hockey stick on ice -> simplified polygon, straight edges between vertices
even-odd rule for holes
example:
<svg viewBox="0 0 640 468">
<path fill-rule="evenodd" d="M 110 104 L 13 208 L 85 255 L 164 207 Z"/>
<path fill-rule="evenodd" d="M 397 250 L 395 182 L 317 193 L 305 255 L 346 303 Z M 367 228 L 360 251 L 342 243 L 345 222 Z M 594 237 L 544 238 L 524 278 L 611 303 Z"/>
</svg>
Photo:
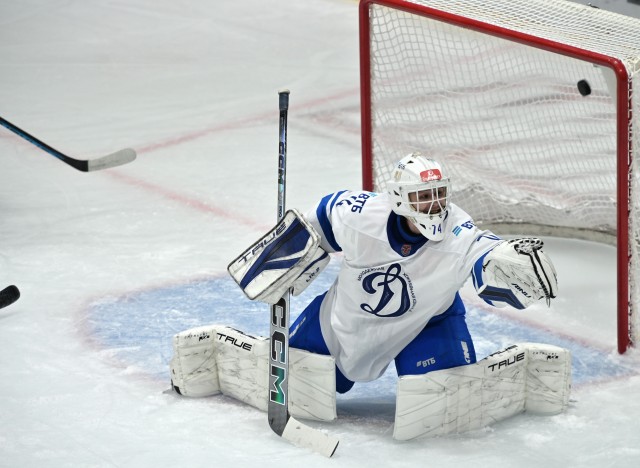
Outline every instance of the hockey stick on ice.
<svg viewBox="0 0 640 468">
<path fill-rule="evenodd" d="M 78 170 L 84 172 L 90 172 L 109 168 L 125 164 L 131 162 L 136 158 L 136 154 L 134 150 L 130 148 L 124 149 L 95 159 L 87 160 L 82 160 L 73 158 L 62 153 L 21 129 L 0 116 L 0 124 L 46 152 Z"/>
<path fill-rule="evenodd" d="M 19 289 L 14 285 L 10 285 L 3 289 L 0 293 L 0 309 L 10 305 L 19 299 L 20 295 Z"/>
<path fill-rule="evenodd" d="M 293 418 L 289 413 L 288 407 L 289 355 L 289 309 L 290 293 L 288 290 L 277 303 L 271 306 L 270 313 L 270 342 L 271 346 L 269 358 L 269 386 L 268 417 L 269 425 L 274 432 L 294 445 L 311 449 L 328 457 L 332 456 L 336 449 L 339 441 L 335 438 L 301 423 Z M 280 90 L 279 95 L 279 146 L 278 169 L 278 195 L 277 222 L 281 221 L 285 214 L 286 194 L 286 166 L 287 122 L 289 95 L 289 90 Z"/>
</svg>

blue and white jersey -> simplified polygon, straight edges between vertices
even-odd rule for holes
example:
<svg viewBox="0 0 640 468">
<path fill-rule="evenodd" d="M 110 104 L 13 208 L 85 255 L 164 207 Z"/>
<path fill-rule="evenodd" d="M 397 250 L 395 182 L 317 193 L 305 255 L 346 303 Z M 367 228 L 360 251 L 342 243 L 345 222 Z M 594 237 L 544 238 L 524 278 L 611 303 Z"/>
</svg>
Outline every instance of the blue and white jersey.
<svg viewBox="0 0 640 468">
<path fill-rule="evenodd" d="M 347 378 L 354 381 L 370 381 L 380 377 L 396 355 L 414 339 L 432 317 L 444 313 L 453 302 L 456 294 L 470 275 L 475 262 L 500 241 L 492 232 L 478 230 L 469 215 L 456 205 L 450 204 L 448 217 L 443 225 L 447 233 L 442 241 L 434 242 L 412 233 L 400 223 L 402 218 L 393 213 L 388 195 L 357 191 L 342 191 L 324 197 L 314 209 L 304 215 L 322 237 L 321 246 L 328 252 L 343 252 L 343 264 L 338 276 L 325 297 L 320 310 L 320 321 L 323 337 L 338 367 Z"/>
</svg>

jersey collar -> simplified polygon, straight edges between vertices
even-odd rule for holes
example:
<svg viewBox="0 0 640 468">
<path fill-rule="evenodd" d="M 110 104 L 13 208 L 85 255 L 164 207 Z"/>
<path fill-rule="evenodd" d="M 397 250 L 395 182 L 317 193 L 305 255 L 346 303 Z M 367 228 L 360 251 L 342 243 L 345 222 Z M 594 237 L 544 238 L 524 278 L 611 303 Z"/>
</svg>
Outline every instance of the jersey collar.
<svg viewBox="0 0 640 468">
<path fill-rule="evenodd" d="M 420 234 L 416 234 L 410 231 L 406 224 L 407 221 L 401 216 L 397 215 L 395 212 L 391 212 L 387 224 L 387 234 L 390 246 L 400 255 L 404 257 L 410 256 L 417 252 L 428 240 L 428 239 Z"/>
</svg>

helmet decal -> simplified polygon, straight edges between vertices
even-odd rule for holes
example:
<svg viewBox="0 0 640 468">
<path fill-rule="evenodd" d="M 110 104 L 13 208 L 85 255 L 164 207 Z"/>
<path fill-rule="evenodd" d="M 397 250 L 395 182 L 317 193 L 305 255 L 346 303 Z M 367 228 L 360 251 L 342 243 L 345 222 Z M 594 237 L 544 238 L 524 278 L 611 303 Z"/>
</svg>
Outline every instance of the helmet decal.
<svg viewBox="0 0 640 468">
<path fill-rule="evenodd" d="M 424 182 L 428 182 L 434 180 L 440 180 L 442 179 L 442 175 L 440 170 L 436 168 L 432 169 L 429 169 L 421 172 L 420 175 L 422 181 Z"/>
</svg>

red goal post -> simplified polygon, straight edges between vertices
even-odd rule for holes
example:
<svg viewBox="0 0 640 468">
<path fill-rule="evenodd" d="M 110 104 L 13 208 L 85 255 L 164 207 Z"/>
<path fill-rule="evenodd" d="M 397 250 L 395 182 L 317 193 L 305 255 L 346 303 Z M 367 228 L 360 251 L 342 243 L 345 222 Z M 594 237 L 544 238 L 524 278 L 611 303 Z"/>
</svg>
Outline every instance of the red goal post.
<svg viewBox="0 0 640 468">
<path fill-rule="evenodd" d="M 479 225 L 488 226 L 500 233 L 521 233 L 572 237 L 611 243 L 617 246 L 617 316 L 618 352 L 623 353 L 640 338 L 640 188 L 639 155 L 640 94 L 632 91 L 640 86 L 640 20 L 564 0 L 489 0 L 478 2 L 463 0 L 360 0 L 360 33 L 363 187 L 368 190 L 383 190 L 393 162 L 415 150 L 435 156 L 453 176 L 454 201 L 464 207 Z"/>
</svg>

